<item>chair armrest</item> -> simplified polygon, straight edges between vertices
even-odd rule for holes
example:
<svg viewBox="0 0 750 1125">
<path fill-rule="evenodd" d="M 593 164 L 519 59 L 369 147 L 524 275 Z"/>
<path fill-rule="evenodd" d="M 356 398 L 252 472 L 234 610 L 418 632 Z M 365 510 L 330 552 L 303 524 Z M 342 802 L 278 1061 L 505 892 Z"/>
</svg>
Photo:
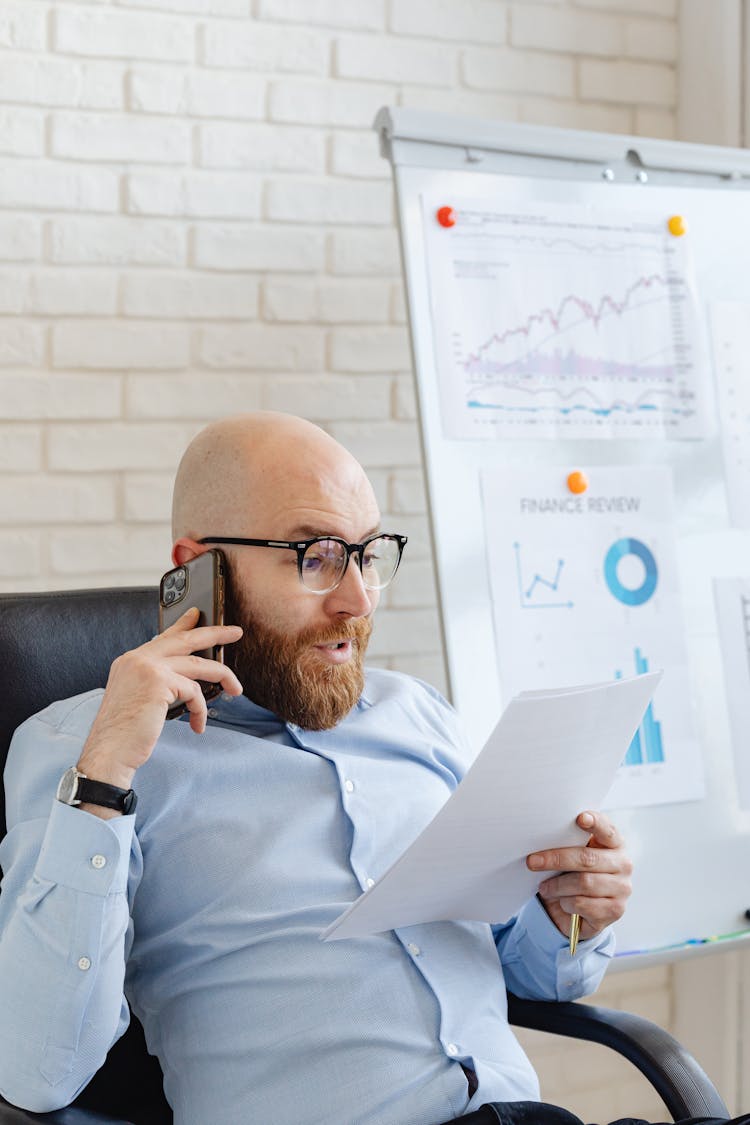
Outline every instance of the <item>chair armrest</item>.
<svg viewBox="0 0 750 1125">
<path fill-rule="evenodd" d="M 38 1114 L 13 1106 L 0 1097 L 0 1125 L 27 1125 L 34 1122 L 45 1122 L 51 1125 L 130 1125 L 122 1119 L 117 1119 L 74 1106 L 64 1108 L 48 1113 Z"/>
<path fill-rule="evenodd" d="M 666 1031 L 649 1020 L 633 1014 L 592 1005 L 568 1002 L 525 1000 L 508 993 L 509 1021 L 513 1025 L 594 1042 L 610 1047 L 633 1063 L 648 1080 L 662 1099 L 674 1120 L 693 1117 L 729 1117 L 729 1111 L 709 1078 L 688 1051 Z"/>
</svg>

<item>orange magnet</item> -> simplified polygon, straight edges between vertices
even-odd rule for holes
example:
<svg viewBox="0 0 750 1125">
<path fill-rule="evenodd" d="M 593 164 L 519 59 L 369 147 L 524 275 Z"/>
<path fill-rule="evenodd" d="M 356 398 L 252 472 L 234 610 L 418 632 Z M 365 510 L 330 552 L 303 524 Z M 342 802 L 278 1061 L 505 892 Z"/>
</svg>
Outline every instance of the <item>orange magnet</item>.
<svg viewBox="0 0 750 1125">
<path fill-rule="evenodd" d="M 571 493 L 578 495 L 586 491 L 589 483 L 586 474 L 581 471 L 572 471 L 567 478 L 567 485 Z"/>
<path fill-rule="evenodd" d="M 437 210 L 436 215 L 438 221 L 440 225 L 446 228 L 452 227 L 456 224 L 457 218 L 455 210 L 449 206 L 442 206 Z"/>
<path fill-rule="evenodd" d="M 672 215 L 667 222 L 668 229 L 673 236 L 678 237 L 683 236 L 686 232 L 687 229 L 685 221 L 683 217 L 679 215 Z"/>
</svg>

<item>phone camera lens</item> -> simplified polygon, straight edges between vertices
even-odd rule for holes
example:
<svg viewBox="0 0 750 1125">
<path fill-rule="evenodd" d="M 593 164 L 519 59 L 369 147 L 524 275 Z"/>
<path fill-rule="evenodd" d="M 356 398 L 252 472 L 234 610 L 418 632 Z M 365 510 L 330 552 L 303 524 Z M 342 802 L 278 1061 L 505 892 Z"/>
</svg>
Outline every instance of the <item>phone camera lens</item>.
<svg viewBox="0 0 750 1125">
<path fill-rule="evenodd" d="M 175 588 L 178 590 L 182 590 L 185 586 L 186 577 L 184 569 L 181 569 L 174 572 L 174 576 Z"/>
<path fill-rule="evenodd" d="M 177 596 L 176 592 L 172 589 L 166 589 L 163 596 L 163 604 L 168 605 L 172 604 L 175 600 Z"/>
<path fill-rule="evenodd" d="M 175 584 L 175 575 L 171 573 L 167 575 L 164 581 L 164 589 L 171 589 Z"/>
</svg>

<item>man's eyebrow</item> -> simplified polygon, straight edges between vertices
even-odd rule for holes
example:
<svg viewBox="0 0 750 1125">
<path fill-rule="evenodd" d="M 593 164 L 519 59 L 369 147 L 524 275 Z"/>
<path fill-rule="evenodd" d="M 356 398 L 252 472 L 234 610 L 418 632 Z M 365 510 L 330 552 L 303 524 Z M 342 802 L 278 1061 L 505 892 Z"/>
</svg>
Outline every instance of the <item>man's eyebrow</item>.
<svg viewBox="0 0 750 1125">
<path fill-rule="evenodd" d="M 331 536 L 336 536 L 339 538 L 344 538 L 329 528 L 305 524 L 306 525 L 299 525 L 292 530 L 287 537 L 289 541 L 312 538 Z M 377 533 L 381 526 L 377 524 L 362 535 L 362 541 Z"/>
</svg>

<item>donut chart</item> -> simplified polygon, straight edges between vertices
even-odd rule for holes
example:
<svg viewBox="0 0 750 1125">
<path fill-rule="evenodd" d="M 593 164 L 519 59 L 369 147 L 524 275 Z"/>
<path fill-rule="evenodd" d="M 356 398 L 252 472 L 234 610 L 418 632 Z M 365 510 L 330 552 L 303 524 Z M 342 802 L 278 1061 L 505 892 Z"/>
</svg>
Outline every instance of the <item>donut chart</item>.
<svg viewBox="0 0 750 1125">
<path fill-rule="evenodd" d="M 622 538 L 613 543 L 607 552 L 604 563 L 604 576 L 609 590 L 616 599 L 628 606 L 640 606 L 649 600 L 656 589 L 658 578 L 658 569 L 655 557 L 648 547 L 638 539 Z M 645 571 L 643 581 L 640 586 L 633 588 L 624 586 L 618 576 L 618 567 L 621 560 L 633 554 L 642 561 Z"/>
</svg>

